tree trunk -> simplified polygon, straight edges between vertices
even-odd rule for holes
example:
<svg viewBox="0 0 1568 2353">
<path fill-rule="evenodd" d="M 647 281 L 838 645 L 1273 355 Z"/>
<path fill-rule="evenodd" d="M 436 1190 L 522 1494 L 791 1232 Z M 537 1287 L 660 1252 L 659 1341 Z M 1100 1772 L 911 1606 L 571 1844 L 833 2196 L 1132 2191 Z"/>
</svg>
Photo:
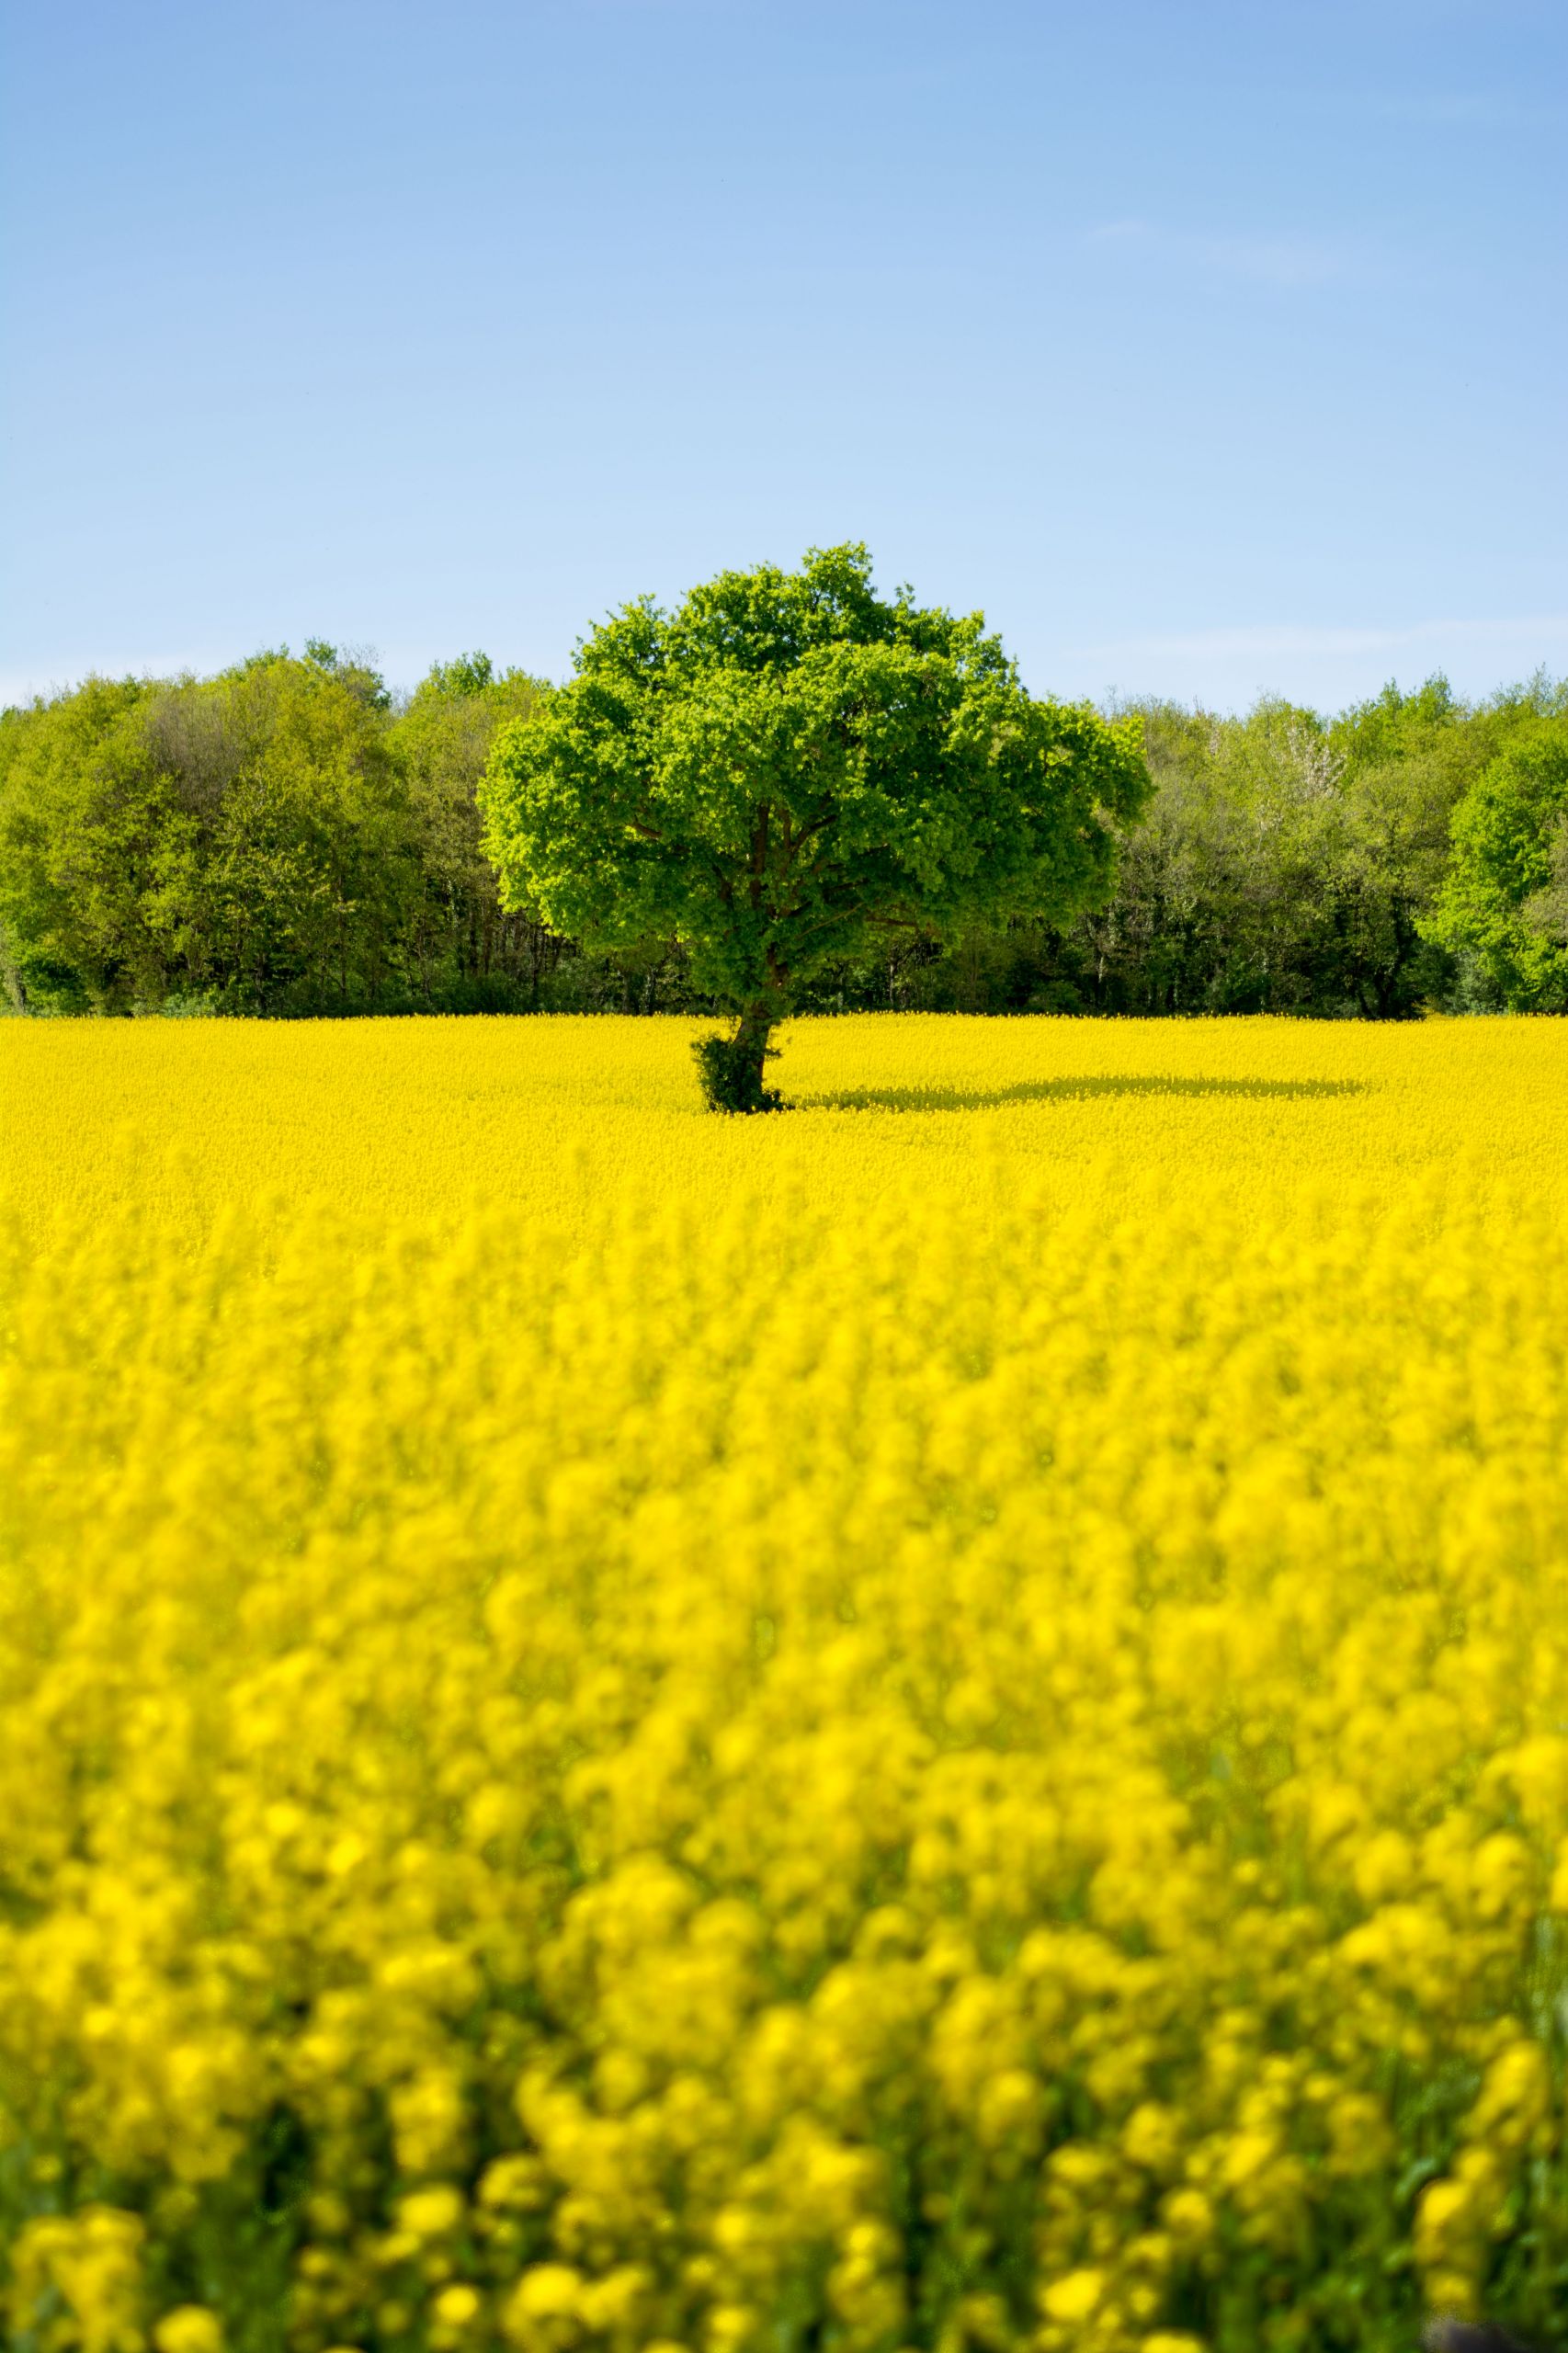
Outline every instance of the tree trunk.
<svg viewBox="0 0 1568 2353">
<path fill-rule="evenodd" d="M 710 1035 L 697 1041 L 693 1050 L 699 1069 L 703 1092 L 711 1109 L 731 1114 L 750 1114 L 783 1108 L 782 1097 L 764 1086 L 764 1074 L 771 1031 L 780 1015 L 781 998 L 770 995 L 756 998 L 741 1011 L 733 1035 L 728 1039 Z"/>
<path fill-rule="evenodd" d="M 765 1066 L 771 1033 L 777 1016 L 772 1000 L 759 997 L 742 1012 L 733 1040 L 733 1063 L 738 1086 L 748 1097 L 762 1098 Z"/>
</svg>

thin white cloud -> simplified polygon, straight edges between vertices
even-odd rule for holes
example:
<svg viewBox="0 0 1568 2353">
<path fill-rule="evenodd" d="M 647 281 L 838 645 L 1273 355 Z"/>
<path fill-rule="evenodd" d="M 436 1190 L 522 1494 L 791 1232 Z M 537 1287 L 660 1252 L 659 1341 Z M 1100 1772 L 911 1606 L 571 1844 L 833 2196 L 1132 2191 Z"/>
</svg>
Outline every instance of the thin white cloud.
<svg viewBox="0 0 1568 2353">
<path fill-rule="evenodd" d="M 1568 613 L 1510 619 L 1437 620 L 1399 628 L 1267 624 L 1236 626 L 1186 632 L 1156 633 L 1063 649 L 1067 658 L 1083 661 L 1130 662 L 1174 658 L 1198 661 L 1251 659 L 1266 660 L 1358 654 L 1438 643 L 1477 647 L 1560 638 L 1568 658 Z"/>
<path fill-rule="evenodd" d="M 1212 236 L 1134 219 L 1103 223 L 1088 233 L 1088 243 L 1097 247 L 1140 252 L 1177 264 L 1279 287 L 1317 285 L 1347 276 L 1356 263 L 1346 250 L 1324 241 L 1308 238 L 1253 236 Z"/>
</svg>

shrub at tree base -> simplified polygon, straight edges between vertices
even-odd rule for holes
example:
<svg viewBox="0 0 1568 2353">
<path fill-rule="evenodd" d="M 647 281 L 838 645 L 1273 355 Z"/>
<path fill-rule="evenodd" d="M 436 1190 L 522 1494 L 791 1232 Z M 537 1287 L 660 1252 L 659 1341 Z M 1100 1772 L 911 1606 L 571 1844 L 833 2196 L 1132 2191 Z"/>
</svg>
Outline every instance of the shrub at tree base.
<svg viewBox="0 0 1568 2353">
<path fill-rule="evenodd" d="M 1412 2351 L 1424 2309 L 1484 2310 L 1557 2347 L 1568 2340 L 1568 1029 L 1554 1024 L 1000 1023 L 912 1018 L 796 1024 L 790 1120 L 708 1120 L 690 1090 L 687 1025 L 633 1022 L 9 1024 L 0 1229 L 0 2211 L 8 2325 L 20 2353 L 631 2353 Z"/>
<path fill-rule="evenodd" d="M 783 1097 L 762 1084 L 766 1059 L 775 1058 L 771 1050 L 764 1048 L 764 1060 L 759 1062 L 753 1041 L 744 1036 L 734 1039 L 710 1036 L 698 1040 L 693 1048 L 704 1097 L 711 1108 L 726 1113 L 749 1114 L 783 1108 Z"/>
</svg>

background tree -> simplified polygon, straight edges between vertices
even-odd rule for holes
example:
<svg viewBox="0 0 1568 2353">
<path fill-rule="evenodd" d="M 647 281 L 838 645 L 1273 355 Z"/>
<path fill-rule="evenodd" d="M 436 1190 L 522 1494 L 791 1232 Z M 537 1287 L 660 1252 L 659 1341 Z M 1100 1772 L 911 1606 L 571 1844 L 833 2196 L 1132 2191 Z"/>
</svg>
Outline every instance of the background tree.
<svg viewBox="0 0 1568 2353">
<path fill-rule="evenodd" d="M 516 672 L 496 679 L 483 654 L 437 667 L 401 715 L 366 659 L 312 639 L 303 658 L 265 652 L 210 679 L 89 681 L 72 693 L 0 716 L 0 976 L 17 1010 L 124 1012 L 187 1009 L 270 1014 L 525 1007 L 538 998 L 538 974 L 567 944 L 500 912 L 493 870 L 481 853 L 474 791 L 497 727 L 528 707 L 534 687 Z"/>
<path fill-rule="evenodd" d="M 577 648 L 574 680 L 499 736 L 481 795 L 506 904 L 536 904 L 552 926 L 609 948 L 663 937 L 686 947 L 694 981 L 736 1009 L 735 1034 L 699 1049 L 710 1100 L 734 1110 L 767 1108 L 764 1067 L 771 1030 L 812 976 L 886 931 L 951 937 L 980 918 L 1026 913 L 1064 918 L 1107 896 L 1114 880 L 1116 823 L 1135 815 L 1147 791 L 1138 722 L 1032 699 L 980 615 L 963 618 L 876 596 L 863 546 L 810 552 L 801 572 L 725 572 L 667 615 L 647 600 L 625 608 Z"/>
<path fill-rule="evenodd" d="M 181 856 L 179 818 L 168 795 L 140 754 L 142 722 L 151 690 L 141 681 L 90 678 L 74 693 L 0 718 L 0 938 L 6 991 L 17 1010 L 113 1011 L 141 994 L 161 994 L 166 958 L 157 899 Z"/>
<path fill-rule="evenodd" d="M 1562 699 L 1544 678 L 1468 705 L 1438 676 L 1410 693 L 1392 688 L 1331 720 L 1273 699 L 1237 717 L 1153 702 L 1138 705 L 1154 791 L 1142 820 L 1125 833 L 1112 900 L 1062 927 L 1016 919 L 973 929 L 945 956 L 928 949 L 900 974 L 896 1002 L 943 1008 L 1147 1014 L 1273 1012 L 1323 1017 L 1410 1018 L 1430 1005 L 1456 1012 L 1502 1001 L 1473 957 L 1434 938 L 1430 923 L 1450 857 L 1449 826 L 1453 811 L 1485 766 Z M 833 1001 L 866 1002 L 883 982 L 870 968 L 833 975 Z"/>
<path fill-rule="evenodd" d="M 543 982 L 558 966 L 566 944 L 545 926 L 534 909 L 503 909 L 494 868 L 483 851 L 476 794 L 496 734 L 510 721 L 528 714 L 540 696 L 540 683 L 517 668 L 497 675 L 489 655 L 475 652 L 433 666 L 390 729 L 389 746 L 406 780 L 420 845 L 423 882 L 407 942 L 422 992 L 454 1010 L 539 1009 Z"/>
<path fill-rule="evenodd" d="M 1568 710 L 1538 720 L 1482 772 L 1455 812 L 1452 828 L 1453 855 L 1431 925 L 1434 936 L 1457 954 L 1471 959 L 1497 1002 L 1511 1010 L 1568 1011 L 1568 943 L 1563 920 L 1568 859 Z"/>
<path fill-rule="evenodd" d="M 384 748 L 386 693 L 372 672 L 318 642 L 303 662 L 280 653 L 260 654 L 211 680 L 88 682 L 74 694 L 6 716 L 0 735 L 0 914 L 17 994 L 45 1010 L 151 1011 L 182 1000 L 242 1011 L 358 1009 L 388 989 L 403 911 L 418 868 L 401 780 Z"/>
<path fill-rule="evenodd" d="M 187 888 L 183 940 L 194 980 L 215 982 L 234 1009 L 345 1011 L 373 1007 L 400 993 L 400 941 L 419 887 L 418 852 L 406 791 L 385 743 L 385 689 L 364 665 L 313 640 L 305 662 L 270 655 L 180 695 L 153 742 L 163 751 L 180 719 L 186 730 L 174 772 L 186 800 L 192 800 L 191 732 L 210 729 L 228 776 L 202 826 L 202 857 Z"/>
<path fill-rule="evenodd" d="M 712 1013 L 733 1000 L 696 972 L 679 938 L 635 920 L 589 951 L 528 901 L 506 909 L 483 845 L 476 792 L 499 731 L 537 706 L 540 683 L 472 653 L 436 665 L 411 697 L 396 702 L 365 657 L 312 639 L 303 658 L 267 652 L 210 678 L 88 680 L 73 691 L 0 714 L 0 1011 L 299 1013 L 542 1010 Z M 801 1008 L 888 1007 L 1128 1014 L 1267 1012 L 1374 1018 L 1559 1003 L 1556 958 L 1568 945 L 1568 814 L 1535 806 L 1525 770 L 1482 774 L 1568 715 L 1568 689 L 1543 677 L 1468 704 L 1437 677 L 1409 693 L 1392 688 L 1333 719 L 1274 699 L 1233 717 L 1156 702 L 1135 706 L 1154 790 L 1136 823 L 1119 822 L 1115 892 L 1076 913 L 971 911 L 939 931 L 924 922 L 880 921 L 796 978 L 790 997 Z"/>
</svg>

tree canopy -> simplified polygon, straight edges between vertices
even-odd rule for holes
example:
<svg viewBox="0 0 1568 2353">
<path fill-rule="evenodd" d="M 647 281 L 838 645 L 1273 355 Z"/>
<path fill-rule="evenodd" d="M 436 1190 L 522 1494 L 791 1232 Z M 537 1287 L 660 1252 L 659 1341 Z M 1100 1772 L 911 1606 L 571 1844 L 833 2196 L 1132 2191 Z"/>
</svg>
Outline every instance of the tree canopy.
<svg viewBox="0 0 1568 2353">
<path fill-rule="evenodd" d="M 741 1018 L 727 1052 L 704 1055 L 710 1095 L 731 1108 L 761 1108 L 767 1036 L 803 983 L 828 963 L 856 954 L 878 928 L 950 936 L 976 921 L 1024 914 L 1062 921 L 1106 899 L 1114 885 L 1117 828 L 1138 815 L 1148 791 L 1139 722 L 1030 697 L 983 617 L 916 607 L 908 590 L 879 597 L 862 545 L 810 551 L 801 571 L 723 572 L 667 614 L 647 598 L 625 607 L 578 645 L 574 676 L 498 736 L 481 793 L 505 904 L 536 904 L 551 926 L 604 947 L 663 937 L 684 946 L 695 982 L 732 1006 Z"/>
</svg>

